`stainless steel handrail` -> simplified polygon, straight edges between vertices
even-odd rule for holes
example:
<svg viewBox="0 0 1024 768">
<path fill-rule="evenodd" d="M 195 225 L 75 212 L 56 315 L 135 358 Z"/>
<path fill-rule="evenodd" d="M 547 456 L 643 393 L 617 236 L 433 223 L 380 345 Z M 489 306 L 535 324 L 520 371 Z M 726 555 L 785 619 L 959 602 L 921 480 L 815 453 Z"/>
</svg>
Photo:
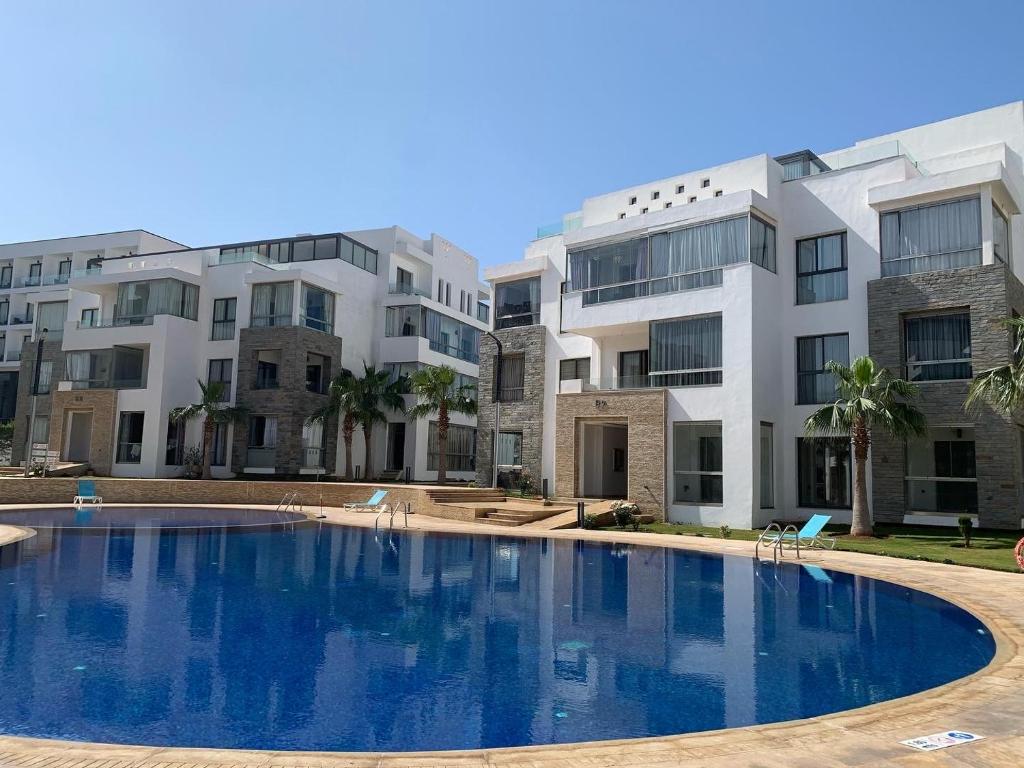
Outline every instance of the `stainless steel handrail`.
<svg viewBox="0 0 1024 768">
<path fill-rule="evenodd" d="M 774 529 L 779 532 L 779 539 L 781 539 L 782 530 L 779 524 L 775 522 L 771 522 L 760 535 L 756 541 L 755 546 L 755 558 L 759 558 L 759 548 L 768 533 Z M 777 548 L 777 539 L 773 544 L 773 548 Z"/>
</svg>

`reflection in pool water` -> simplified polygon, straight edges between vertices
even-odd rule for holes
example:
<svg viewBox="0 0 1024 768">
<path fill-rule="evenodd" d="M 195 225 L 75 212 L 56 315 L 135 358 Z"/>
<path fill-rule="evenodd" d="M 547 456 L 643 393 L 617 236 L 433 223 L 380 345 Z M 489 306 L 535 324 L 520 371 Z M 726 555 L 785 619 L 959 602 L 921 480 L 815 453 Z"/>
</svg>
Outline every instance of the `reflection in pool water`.
<svg viewBox="0 0 1024 768">
<path fill-rule="evenodd" d="M 995 652 L 992 638 L 974 617 L 935 597 L 863 577 L 684 551 L 555 540 L 408 533 L 376 537 L 371 531 L 306 522 L 273 528 L 97 529 L 53 528 L 0 550 L 0 732 L 80 740 L 190 746 L 333 750 L 405 750 L 489 747 L 658 735 L 808 717 L 905 695 L 947 682 L 984 666 Z"/>
</svg>

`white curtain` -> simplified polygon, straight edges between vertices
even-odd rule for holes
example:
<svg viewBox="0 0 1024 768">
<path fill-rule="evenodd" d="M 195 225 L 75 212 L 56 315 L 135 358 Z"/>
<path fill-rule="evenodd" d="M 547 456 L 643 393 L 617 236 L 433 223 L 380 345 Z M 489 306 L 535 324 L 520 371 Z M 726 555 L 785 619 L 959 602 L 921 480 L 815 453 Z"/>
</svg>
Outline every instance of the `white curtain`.
<svg viewBox="0 0 1024 768">
<path fill-rule="evenodd" d="M 46 329 L 52 334 L 62 334 L 67 314 L 67 302 L 48 302 L 39 304 L 36 322 L 36 328 L 41 330 Z"/>
</svg>

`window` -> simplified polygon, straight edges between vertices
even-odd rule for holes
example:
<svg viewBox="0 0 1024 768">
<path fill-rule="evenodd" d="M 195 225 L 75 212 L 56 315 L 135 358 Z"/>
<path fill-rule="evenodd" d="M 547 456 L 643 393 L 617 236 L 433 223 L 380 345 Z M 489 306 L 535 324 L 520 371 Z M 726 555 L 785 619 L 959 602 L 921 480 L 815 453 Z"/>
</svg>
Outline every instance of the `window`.
<svg viewBox="0 0 1024 768">
<path fill-rule="evenodd" d="M 464 290 L 460 290 L 460 300 L 459 309 L 460 313 L 465 313 L 466 294 Z"/>
<path fill-rule="evenodd" d="M 693 203 L 697 202 L 697 197 L 695 196 L 691 196 L 687 199 L 689 203 Z"/>
<path fill-rule="evenodd" d="M 281 350 L 258 350 L 256 354 L 256 372 L 255 389 L 275 389 L 279 387 L 279 371 L 282 357 Z"/>
<path fill-rule="evenodd" d="M 301 437 L 302 445 L 302 467 L 307 468 L 322 468 L 325 448 L 323 425 L 322 421 L 305 420 L 303 424 Z"/>
<path fill-rule="evenodd" d="M 471 472 L 476 470 L 476 430 L 472 427 L 454 424 L 450 424 L 447 435 L 446 458 L 446 470 L 457 472 Z M 438 442 L 437 421 L 429 421 L 427 471 L 438 471 Z"/>
<path fill-rule="evenodd" d="M 650 322 L 650 377 L 652 385 L 673 387 L 715 385 L 722 384 L 722 319 L 720 314 L 699 317 Z"/>
<path fill-rule="evenodd" d="M 1006 218 L 997 206 L 993 205 L 993 254 L 995 258 L 1001 262 L 1008 263 L 1010 251 L 1009 248 L 1009 226 Z"/>
<path fill-rule="evenodd" d="M 946 270 L 981 264 L 981 223 L 980 198 L 971 198 L 938 203 L 881 214 L 881 277 L 904 275 L 927 271 Z"/>
<path fill-rule="evenodd" d="M 170 466 L 181 466 L 184 462 L 185 422 L 181 420 L 169 419 L 167 427 L 167 435 L 165 449 L 165 465 Z"/>
<path fill-rule="evenodd" d="M 775 227 L 756 216 L 750 215 L 750 262 L 772 272 L 776 272 L 776 232 Z"/>
<path fill-rule="evenodd" d="M 626 218 L 626 214 L 627 213 L 621 212 L 618 214 L 618 218 L 621 220 Z"/>
<path fill-rule="evenodd" d="M 619 352 L 617 389 L 625 389 L 645 388 L 650 386 L 649 369 L 649 350 L 634 350 Z"/>
<path fill-rule="evenodd" d="M 258 468 L 272 468 L 276 466 L 276 455 L 278 424 L 276 416 L 262 415 L 252 415 L 249 420 L 247 442 L 246 466 Z"/>
<path fill-rule="evenodd" d="M 0 268 L 0 289 L 6 289 L 11 287 L 12 281 L 12 275 L 13 269 L 12 265 L 5 265 Z"/>
<path fill-rule="evenodd" d="M 294 286 L 290 281 L 280 283 L 266 283 L 254 285 L 252 291 L 251 327 L 269 327 L 288 326 L 292 324 L 292 313 Z"/>
<path fill-rule="evenodd" d="M 451 307 L 451 284 L 446 282 L 445 287 L 445 305 Z"/>
<path fill-rule="evenodd" d="M 796 284 L 797 304 L 811 304 L 846 299 L 848 295 L 848 286 L 846 232 L 798 240 L 796 244 L 797 262 L 797 280 Z"/>
<path fill-rule="evenodd" d="M 845 438 L 797 438 L 798 464 L 798 484 L 799 506 L 815 508 L 839 508 L 846 509 L 851 507 L 851 453 L 849 440 Z"/>
<path fill-rule="evenodd" d="M 0 372 L 0 419 L 9 420 L 15 417 L 16 408 L 17 380 L 19 375 L 19 371 L 7 371 L 5 372 Z M 0 335 L 0 351 L 2 351 L 4 346 L 4 340 L 2 335 Z"/>
<path fill-rule="evenodd" d="M 330 358 L 314 353 L 307 353 L 306 360 L 306 389 L 308 391 L 320 394 L 326 394 L 329 381 L 330 371 Z"/>
<path fill-rule="evenodd" d="M 47 330 L 52 339 L 54 337 L 59 337 L 63 334 L 64 324 L 66 320 L 68 302 L 47 302 L 39 304 L 36 321 L 36 330 Z"/>
<path fill-rule="evenodd" d="M 69 258 L 63 260 L 58 263 L 58 273 L 56 282 L 60 284 L 67 283 L 70 277 L 72 266 L 72 260 Z"/>
<path fill-rule="evenodd" d="M 629 199 L 629 205 L 635 205 L 637 202 L 637 197 L 635 196 L 630 196 Z"/>
<path fill-rule="evenodd" d="M 845 365 L 849 365 L 849 337 L 846 333 L 797 338 L 797 404 L 820 404 L 832 402 L 836 399 L 836 384 L 834 376 L 824 368 L 827 362 L 834 361 Z"/>
<path fill-rule="evenodd" d="M 478 321 L 485 323 L 489 323 L 490 315 L 490 306 L 487 304 L 478 300 L 476 310 L 476 317 Z"/>
<path fill-rule="evenodd" d="M 589 380 L 590 376 L 590 357 L 585 358 L 565 359 L 560 361 L 559 377 L 560 381 L 573 380 Z"/>
<path fill-rule="evenodd" d="M 53 361 L 41 361 L 39 365 L 39 374 L 37 390 L 36 394 L 41 395 L 46 395 L 51 392 L 51 388 L 53 365 Z"/>
<path fill-rule="evenodd" d="M 314 259 L 319 260 L 332 259 L 337 257 L 337 238 L 333 237 L 327 238 L 319 238 L 314 241 Z"/>
<path fill-rule="evenodd" d="M 651 194 L 651 200 L 658 200 L 660 197 L 660 191 L 653 191 Z"/>
<path fill-rule="evenodd" d="M 525 358 L 523 354 L 512 354 L 502 356 L 498 395 L 498 402 L 517 402 L 524 400 L 525 378 Z M 494 364 L 497 365 L 497 357 Z"/>
<path fill-rule="evenodd" d="M 236 306 L 238 299 L 231 297 L 214 300 L 211 340 L 222 340 L 233 339 L 235 334 Z"/>
<path fill-rule="evenodd" d="M 222 391 L 218 401 L 225 402 L 230 401 L 232 393 L 233 359 L 210 359 L 208 366 L 208 385 L 216 384 L 220 384 Z"/>
<path fill-rule="evenodd" d="M 971 324 L 969 311 L 955 313 L 906 318 L 904 322 L 905 350 L 908 381 L 921 382 L 947 380 L 964 380 L 972 378 L 971 351 Z"/>
<path fill-rule="evenodd" d="M 522 467 L 522 432 L 501 431 L 498 436 L 497 463 L 498 467 L 517 468 Z"/>
<path fill-rule="evenodd" d="M 705 178 L 701 180 L 701 186 L 702 188 L 706 188 L 710 187 L 710 180 L 709 178 Z"/>
<path fill-rule="evenodd" d="M 495 291 L 496 305 L 495 314 L 495 329 L 501 329 L 540 324 L 540 277 L 497 284 Z"/>
<path fill-rule="evenodd" d="M 145 387 L 146 359 L 146 350 L 129 347 L 116 346 L 111 349 L 67 352 L 65 356 L 65 379 L 71 382 L 72 389 L 132 389 Z"/>
<path fill-rule="evenodd" d="M 227 462 L 226 458 L 227 454 L 228 436 L 227 437 L 228 425 L 224 423 L 218 423 L 214 425 L 212 456 L 211 457 L 211 466 L 225 466 Z"/>
<path fill-rule="evenodd" d="M 722 196 L 724 191 L 720 190 L 715 190 L 712 196 L 717 198 Z"/>
<path fill-rule="evenodd" d="M 443 303 L 444 293 L 444 281 L 440 279 L 438 281 L 437 300 L 439 303 Z"/>
<path fill-rule="evenodd" d="M 685 185 L 683 184 L 679 184 L 677 185 L 676 186 L 676 194 L 681 194 L 685 192 Z"/>
<path fill-rule="evenodd" d="M 32 445 L 46 446 L 49 441 L 50 421 L 48 416 L 42 415 L 36 415 L 33 425 Z"/>
<path fill-rule="evenodd" d="M 300 323 L 306 327 L 325 333 L 332 334 L 334 329 L 334 317 L 335 295 L 331 293 L 303 283 L 301 287 L 301 306 Z"/>
<path fill-rule="evenodd" d="M 313 240 L 301 240 L 292 242 L 292 262 L 299 262 L 312 261 L 314 257 L 314 244 Z"/>
<path fill-rule="evenodd" d="M 0 300 L 0 324 L 7 324 L 9 317 L 9 300 L 5 298 L 5 299 Z"/>
<path fill-rule="evenodd" d="M 429 349 L 474 363 L 478 362 L 480 333 L 479 329 L 433 310 L 417 306 L 392 306 L 386 308 L 385 336 L 390 337 L 419 336 L 429 340 Z"/>
<path fill-rule="evenodd" d="M 773 427 L 771 423 L 761 422 L 760 427 L 760 508 L 765 509 L 774 508 L 774 448 Z"/>
<path fill-rule="evenodd" d="M 465 310 L 464 310 L 467 315 L 472 316 L 473 314 L 474 299 L 474 295 L 472 291 L 468 291 L 466 295 Z"/>
<path fill-rule="evenodd" d="M 906 449 L 906 506 L 908 511 L 957 514 L 978 513 L 978 496 L 975 449 L 975 430 L 971 427 L 931 427 L 927 436 L 908 441 Z"/>
<path fill-rule="evenodd" d="M 82 328 L 90 328 L 96 326 L 98 318 L 98 309 L 94 308 L 90 308 L 88 309 L 83 309 L 81 313 L 81 319 L 79 325 Z"/>
<path fill-rule="evenodd" d="M 673 502 L 679 504 L 721 504 L 723 500 L 722 429 L 721 422 L 675 422 L 673 426 Z"/>
<path fill-rule="evenodd" d="M 664 205 L 664 208 L 667 209 L 672 207 L 672 203 L 671 201 L 667 201 Z"/>
<path fill-rule="evenodd" d="M 27 286 L 36 286 L 40 285 L 42 264 L 37 262 L 30 265 L 28 277 L 25 284 Z"/>
<path fill-rule="evenodd" d="M 645 207 L 641 209 L 641 213 L 644 214 L 648 213 L 649 208 Z"/>
<path fill-rule="evenodd" d="M 409 295 L 414 293 L 413 282 L 413 273 L 400 267 L 396 267 L 396 293 L 405 294 Z"/>
<path fill-rule="evenodd" d="M 169 278 L 155 280 L 118 283 L 114 317 L 114 325 L 133 325 L 150 323 L 154 315 L 170 315 L 196 321 L 198 314 L 199 286 Z"/>
<path fill-rule="evenodd" d="M 118 431 L 116 457 L 116 463 L 140 463 L 143 439 L 144 412 L 121 412 Z"/>
</svg>

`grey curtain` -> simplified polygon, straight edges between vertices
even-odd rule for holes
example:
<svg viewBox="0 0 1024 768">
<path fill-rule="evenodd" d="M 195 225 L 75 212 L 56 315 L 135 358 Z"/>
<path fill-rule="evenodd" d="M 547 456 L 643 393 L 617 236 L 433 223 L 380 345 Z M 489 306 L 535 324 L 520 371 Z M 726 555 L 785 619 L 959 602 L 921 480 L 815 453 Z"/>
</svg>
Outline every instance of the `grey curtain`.
<svg viewBox="0 0 1024 768">
<path fill-rule="evenodd" d="M 704 369 L 720 369 L 722 365 L 722 319 L 720 315 L 703 317 L 652 322 L 650 328 L 650 349 L 649 370 L 652 375 L 661 372 L 671 372 L 676 373 Z M 652 384 L 682 385 L 720 382 L 720 370 L 717 377 L 689 377 L 667 381 L 655 378 Z"/>
<path fill-rule="evenodd" d="M 971 333 L 969 313 L 908 318 L 905 323 L 906 355 L 910 379 L 920 381 L 971 378 Z M 957 360 L 964 362 L 943 362 Z"/>
<path fill-rule="evenodd" d="M 970 198 L 881 214 L 882 276 L 902 275 L 925 271 L 953 269 L 981 263 L 981 215 L 979 198 Z"/>
</svg>

